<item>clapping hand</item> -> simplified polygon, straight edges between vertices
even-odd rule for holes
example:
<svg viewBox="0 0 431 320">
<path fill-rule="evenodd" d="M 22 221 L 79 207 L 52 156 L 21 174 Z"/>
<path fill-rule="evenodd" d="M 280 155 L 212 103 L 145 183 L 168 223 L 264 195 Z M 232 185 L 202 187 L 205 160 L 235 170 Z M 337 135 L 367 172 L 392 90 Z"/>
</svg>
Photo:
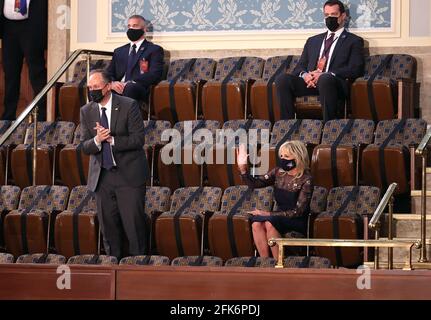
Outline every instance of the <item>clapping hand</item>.
<svg viewBox="0 0 431 320">
<path fill-rule="evenodd" d="M 102 126 L 101 126 L 99 122 L 96 122 L 96 127 L 93 129 L 97 131 L 97 134 L 96 139 L 99 144 L 104 142 L 106 141 L 109 143 L 111 143 L 112 139 L 110 130 L 105 128 Z"/>
</svg>

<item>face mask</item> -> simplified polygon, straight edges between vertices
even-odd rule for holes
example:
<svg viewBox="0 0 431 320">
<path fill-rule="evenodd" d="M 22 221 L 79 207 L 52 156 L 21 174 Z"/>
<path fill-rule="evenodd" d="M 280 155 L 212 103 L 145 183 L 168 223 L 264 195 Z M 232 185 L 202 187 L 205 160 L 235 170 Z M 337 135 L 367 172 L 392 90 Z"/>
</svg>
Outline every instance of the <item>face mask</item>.
<svg viewBox="0 0 431 320">
<path fill-rule="evenodd" d="M 284 159 L 280 159 L 280 168 L 287 172 L 288 172 L 296 168 L 297 166 L 297 164 L 295 160 L 294 159 L 290 160 Z"/>
<path fill-rule="evenodd" d="M 103 89 L 99 89 L 97 90 L 89 90 L 89 97 L 91 101 L 98 103 L 100 103 L 103 99 L 104 98 Z"/>
<path fill-rule="evenodd" d="M 334 32 L 339 28 L 340 24 L 338 22 L 338 17 L 327 17 L 325 20 L 327 28 L 332 32 Z"/>
<path fill-rule="evenodd" d="M 144 30 L 140 29 L 128 29 L 127 34 L 128 37 L 130 41 L 135 42 L 139 40 L 144 34 Z"/>
</svg>

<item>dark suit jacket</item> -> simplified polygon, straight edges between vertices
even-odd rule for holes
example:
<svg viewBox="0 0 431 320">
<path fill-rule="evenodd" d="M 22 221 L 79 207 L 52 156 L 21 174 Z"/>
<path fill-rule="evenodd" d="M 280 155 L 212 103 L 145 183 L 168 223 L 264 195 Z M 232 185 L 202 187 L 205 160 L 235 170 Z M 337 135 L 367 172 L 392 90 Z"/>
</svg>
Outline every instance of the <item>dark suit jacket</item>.
<svg viewBox="0 0 431 320">
<path fill-rule="evenodd" d="M 145 39 L 138 51 L 138 52 L 132 73 L 132 80 L 146 87 L 157 84 L 162 78 L 163 74 L 164 58 L 164 52 L 163 48 L 150 42 Z M 111 63 L 107 70 L 111 77 L 112 81 L 120 81 L 126 73 L 130 48 L 130 43 L 119 48 L 115 49 Z M 149 64 L 148 72 L 142 73 L 141 70 L 140 63 L 144 58 Z"/>
<path fill-rule="evenodd" d="M 111 132 L 114 137 L 113 156 L 120 174 L 125 176 L 131 187 L 139 187 L 145 185 L 147 175 L 145 163 L 146 160 L 143 148 L 145 140 L 144 125 L 138 104 L 135 100 L 113 94 L 111 120 Z M 95 128 L 96 122 L 100 122 L 100 111 L 97 103 L 91 102 L 81 108 L 80 118 L 81 120 L 81 143 L 83 143 L 83 150 L 85 154 L 90 155 L 90 164 L 88 180 L 88 188 L 94 192 L 97 187 L 101 171 L 102 155 L 95 143 L 94 138 L 97 134 Z"/>
<path fill-rule="evenodd" d="M 27 31 L 29 37 L 37 37 L 42 43 L 45 49 L 47 46 L 48 19 L 48 0 L 31 0 L 29 8 L 29 15 L 28 19 L 24 21 L 20 21 L 21 24 L 25 24 Z M 4 37 L 3 36 L 3 27 L 6 20 L 3 13 L 4 5 L 4 0 L 0 0 L 0 38 Z"/>
<path fill-rule="evenodd" d="M 355 79 L 364 75 L 364 43 L 363 39 L 345 30 L 341 35 L 332 54 L 330 66 L 328 71 L 333 73 L 338 77 L 344 79 Z M 317 64 L 323 42 L 328 32 L 325 33 L 314 36 L 308 39 L 306 43 L 300 60 L 293 73 L 295 75 L 299 76 L 301 72 L 313 71 L 317 69 Z"/>
</svg>

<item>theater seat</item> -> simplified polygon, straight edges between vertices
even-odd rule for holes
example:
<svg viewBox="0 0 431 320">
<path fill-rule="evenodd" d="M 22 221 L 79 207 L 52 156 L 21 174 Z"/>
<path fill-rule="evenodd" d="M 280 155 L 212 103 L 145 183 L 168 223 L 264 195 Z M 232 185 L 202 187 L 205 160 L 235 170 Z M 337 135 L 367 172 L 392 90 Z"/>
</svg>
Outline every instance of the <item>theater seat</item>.
<svg viewBox="0 0 431 320">
<path fill-rule="evenodd" d="M 75 256 L 70 258 L 67 263 L 69 265 L 94 265 L 109 266 L 113 266 L 118 265 L 118 261 L 116 257 L 101 255 L 83 255 L 79 256 Z"/>
<path fill-rule="evenodd" d="M 307 257 L 299 256 L 289 256 L 291 257 L 287 257 L 284 261 L 284 268 L 299 268 L 322 269 L 328 269 L 332 268 L 331 262 L 329 259 L 322 257 L 318 257 L 312 256 L 314 257 L 305 256 Z"/>
<path fill-rule="evenodd" d="M 11 177 L 10 170 L 11 172 L 11 157 L 13 149 L 18 145 L 23 144 L 28 124 L 25 120 L 20 125 L 12 134 L 0 148 L 0 185 L 8 185 Z M 0 126 L 2 126 L 1 135 L 6 131 L 13 122 L 7 121 L 0 121 Z"/>
<path fill-rule="evenodd" d="M 328 190 L 334 187 L 358 185 L 359 172 L 361 155 L 364 148 L 373 142 L 374 122 L 370 120 L 352 120 L 336 120 L 328 121 L 325 125 L 321 144 L 314 149 L 311 165 L 311 170 L 314 185 L 325 187 Z"/>
<path fill-rule="evenodd" d="M 241 257 L 239 258 L 234 258 L 230 259 L 226 262 L 225 267 L 244 267 L 251 268 L 249 267 L 264 268 L 274 268 L 276 264 L 276 260 L 274 258 L 270 258 L 266 257 L 265 258 L 259 257 Z"/>
<path fill-rule="evenodd" d="M 364 229 L 368 229 L 363 224 L 364 217 L 370 218 L 374 213 L 380 203 L 381 193 L 379 188 L 366 186 L 356 187 L 346 187 L 332 188 L 328 196 L 327 205 L 327 210 L 318 215 L 314 222 L 314 229 L 313 234 L 315 239 L 364 239 Z M 359 248 L 335 248 L 315 247 L 315 251 L 317 255 L 331 260 L 331 264 L 340 267 L 356 267 L 363 263 L 363 250 Z"/>
<path fill-rule="evenodd" d="M 80 124 L 76 129 L 74 134 L 74 138 L 72 144 L 68 144 L 60 151 L 59 160 L 59 169 L 60 179 L 62 183 L 66 185 L 69 189 L 73 189 L 74 187 L 87 184 L 87 180 L 89 168 L 89 156 L 84 154 L 82 150 L 82 145 L 80 141 L 81 133 L 81 129 Z"/>
<path fill-rule="evenodd" d="M 3 250 L 5 248 L 4 235 L 4 222 L 7 214 L 14 210 L 18 209 L 20 199 L 20 195 L 21 191 L 19 187 L 13 186 L 2 186 L 0 189 L 0 250 Z"/>
<path fill-rule="evenodd" d="M 61 149 L 66 145 L 72 143 L 75 129 L 75 125 L 71 122 L 38 122 L 37 135 L 38 146 L 37 149 L 37 174 L 36 185 L 50 185 L 54 184 L 53 173 L 55 178 L 59 170 L 58 160 Z M 32 165 L 33 158 L 32 154 L 33 144 L 33 130 L 34 124 L 31 124 L 27 130 L 24 144 L 18 146 L 13 150 L 11 160 L 12 172 L 15 184 L 23 188 L 32 185 L 33 176 Z"/>
<path fill-rule="evenodd" d="M 69 195 L 69 191 L 67 187 L 57 186 L 37 186 L 35 187 L 27 187 L 22 192 L 18 210 L 14 210 L 7 215 L 5 219 L 4 232 L 6 249 L 15 256 L 19 256 L 25 254 L 34 254 L 48 252 L 48 241 L 51 247 L 53 244 L 54 229 L 55 216 L 66 209 L 67 201 Z"/>
<path fill-rule="evenodd" d="M 410 157 L 414 154 L 414 150 L 421 141 L 426 133 L 427 127 L 427 123 L 421 119 L 408 119 L 406 120 L 391 120 L 383 121 L 378 124 L 374 143 L 365 149 L 362 156 L 362 175 L 364 184 L 375 186 L 380 188 L 384 193 L 391 183 L 395 182 L 399 185 L 395 192 L 396 195 L 405 194 L 411 191 L 410 182 L 410 171 L 411 165 L 415 168 L 415 164 L 411 162 Z M 413 149 L 411 152 L 409 148 Z"/>
<path fill-rule="evenodd" d="M 211 254 L 220 257 L 225 261 L 235 257 L 242 257 L 253 256 L 255 251 L 250 220 L 249 212 L 257 209 L 270 212 L 273 206 L 273 187 L 251 190 L 246 186 L 236 186 L 225 189 L 221 203 L 221 209 L 212 216 L 209 222 L 208 230 L 210 250 Z"/>
<path fill-rule="evenodd" d="M 168 266 L 170 265 L 170 261 L 168 257 L 160 256 L 136 256 L 132 257 L 129 257 L 121 259 L 120 264 L 120 266 Z"/>
<path fill-rule="evenodd" d="M 208 130 L 212 136 L 212 140 L 208 143 L 213 144 L 215 140 L 216 132 L 220 127 L 220 123 L 216 121 L 208 121 L 200 120 L 196 121 L 189 121 L 177 123 L 173 129 L 180 133 L 181 133 L 181 141 L 183 146 L 177 149 L 181 151 L 181 159 L 180 164 L 165 164 L 162 158 L 162 153 L 159 153 L 158 166 L 159 185 L 166 186 L 173 190 L 180 188 L 198 186 L 202 185 L 203 172 L 202 171 L 202 159 L 201 162 L 193 156 L 197 145 L 205 141 L 193 141 L 193 137 L 197 138 L 197 135 L 202 133 L 207 134 L 202 130 Z M 172 141 L 173 145 L 177 145 L 180 146 L 180 141 L 176 144 Z M 191 155 L 191 158 L 187 158 L 186 152 Z M 187 124 L 187 133 L 184 129 Z M 184 143 L 190 144 L 187 147 Z"/>
<path fill-rule="evenodd" d="M 264 60 L 256 57 L 232 57 L 219 60 L 217 66 L 216 72 L 213 80 L 208 81 L 203 88 L 202 103 L 202 110 L 204 119 L 209 120 L 216 120 L 222 123 L 232 120 L 245 119 L 248 113 L 245 109 L 246 101 L 247 97 L 246 92 L 251 88 L 251 84 L 257 79 L 261 78 L 264 65 Z"/>
<path fill-rule="evenodd" d="M 275 83 L 276 77 L 284 73 L 290 74 L 296 66 L 301 56 L 278 56 L 276 57 L 271 57 L 266 61 L 263 73 L 262 79 L 258 79 L 253 85 L 251 89 L 251 97 L 250 101 L 251 113 L 255 119 L 262 119 L 271 121 L 272 124 L 282 119 L 287 119 L 287 115 L 283 112 L 287 110 L 281 110 L 278 100 Z"/>
<path fill-rule="evenodd" d="M 281 120 L 276 122 L 272 131 L 269 153 L 269 162 L 268 167 L 271 169 L 277 166 L 278 151 L 282 144 L 289 141 L 297 140 L 301 141 L 306 145 L 309 155 L 310 161 L 315 147 L 320 144 L 323 128 L 323 123 L 319 120 L 303 120 L 299 119 L 297 120 Z"/>
<path fill-rule="evenodd" d="M 13 264 L 14 262 L 14 257 L 12 255 L 3 253 L 0 253 L 0 265 L 3 264 Z"/>
<path fill-rule="evenodd" d="M 170 64 L 166 81 L 160 82 L 154 89 L 153 102 L 155 113 L 157 119 L 170 121 L 172 125 L 179 122 L 186 121 L 197 120 L 202 89 L 204 83 L 213 78 L 216 65 L 216 62 L 212 59 L 200 58 L 198 59 L 185 59 L 172 61 Z"/>
<path fill-rule="evenodd" d="M 66 264 L 67 259 L 64 256 L 51 254 L 48 255 L 44 254 L 35 254 L 31 255 L 23 255 L 18 258 L 16 262 L 18 264 L 42 264 L 57 265 L 61 265 Z"/>
<path fill-rule="evenodd" d="M 195 187 L 191 188 L 184 188 L 176 190 L 173 195 L 170 210 L 162 214 L 156 221 L 156 240 L 158 253 L 171 259 L 178 256 L 191 255 L 202 255 L 207 246 L 207 233 L 206 233 L 208 221 L 214 212 L 218 211 L 222 194 L 222 190 L 218 188 L 204 187 L 206 188 Z"/>
<path fill-rule="evenodd" d="M 256 154 L 260 145 L 269 142 L 270 138 L 271 123 L 267 120 L 250 120 L 232 120 L 227 122 L 223 125 L 224 137 L 220 136 L 217 137 L 217 143 L 208 151 L 212 153 L 212 163 L 206 163 L 206 178 L 208 185 L 219 187 L 224 190 L 232 186 L 243 184 L 236 163 L 236 158 L 235 149 L 239 143 L 248 143 L 255 151 L 251 153 L 250 160 Z M 242 141 L 242 139 L 229 141 L 225 137 L 230 131 L 231 135 L 235 133 L 239 137 L 243 135 L 246 140 Z M 252 136 L 257 137 L 253 142 Z"/>
<path fill-rule="evenodd" d="M 81 60 L 76 63 L 71 81 L 65 83 L 59 90 L 59 115 L 62 120 L 72 122 L 77 126 L 80 122 L 80 108 L 86 104 L 87 104 L 87 60 Z M 90 64 L 90 70 L 100 69 L 104 69 L 108 67 L 110 63 L 110 60 L 92 60 Z"/>
<path fill-rule="evenodd" d="M 223 262 L 221 258 L 217 257 L 207 256 L 189 256 L 185 257 L 181 257 L 175 258 L 172 262 L 171 266 L 182 267 L 204 266 L 215 267 L 221 267 L 223 266 Z"/>
<path fill-rule="evenodd" d="M 352 118 L 365 119 L 370 119 L 375 121 L 375 122 L 397 118 L 410 118 L 414 117 L 414 98 L 417 85 L 416 83 L 417 63 L 415 58 L 409 55 L 403 54 L 396 54 L 394 55 L 376 55 L 367 57 L 365 61 L 365 75 L 354 82 L 351 89 L 351 98 Z"/>
<path fill-rule="evenodd" d="M 67 208 L 68 209 L 57 215 L 55 223 L 55 244 L 57 253 L 69 258 L 76 255 L 87 254 L 97 254 L 99 242 L 99 225 L 96 214 L 97 210 L 96 205 L 95 195 L 88 190 L 86 186 L 79 186 L 74 188 L 71 192 Z"/>
</svg>

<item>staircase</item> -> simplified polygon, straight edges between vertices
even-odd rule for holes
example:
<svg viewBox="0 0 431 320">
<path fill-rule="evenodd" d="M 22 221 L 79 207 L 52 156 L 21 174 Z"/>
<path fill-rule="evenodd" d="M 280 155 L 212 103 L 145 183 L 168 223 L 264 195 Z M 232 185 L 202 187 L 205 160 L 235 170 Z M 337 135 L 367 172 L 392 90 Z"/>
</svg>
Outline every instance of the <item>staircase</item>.
<svg viewBox="0 0 431 320">
<path fill-rule="evenodd" d="M 393 219 L 393 233 L 395 239 L 420 239 L 421 235 L 421 190 L 415 190 L 411 192 L 412 202 L 412 214 L 394 214 Z M 429 263 L 425 264 L 418 264 L 420 256 L 420 249 L 412 249 L 412 259 L 415 269 L 431 269 L 431 206 L 431 168 L 427 168 L 427 205 L 426 209 L 427 215 L 427 248 Z M 405 250 L 399 249 L 394 249 L 393 253 L 394 263 L 394 268 L 402 268 L 406 260 L 408 254 Z M 388 256 L 388 250 L 380 250 L 379 259 L 380 257 L 380 268 L 387 268 Z M 382 230 L 388 230 L 388 215 L 386 215 L 382 226 Z M 384 233 L 383 237 L 388 237 Z"/>
</svg>

